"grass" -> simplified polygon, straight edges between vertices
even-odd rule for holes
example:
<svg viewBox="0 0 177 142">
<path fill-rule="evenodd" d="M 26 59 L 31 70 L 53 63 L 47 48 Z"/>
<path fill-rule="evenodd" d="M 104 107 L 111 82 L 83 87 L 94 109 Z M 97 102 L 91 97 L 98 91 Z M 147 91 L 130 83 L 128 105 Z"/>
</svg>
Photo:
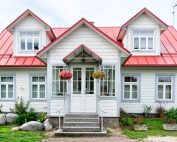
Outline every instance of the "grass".
<svg viewBox="0 0 177 142">
<path fill-rule="evenodd" d="M 0 142 L 39 142 L 43 139 L 47 138 L 47 136 L 46 136 L 44 131 L 27 131 L 29 132 L 21 131 L 13 132 L 12 133 L 11 128 L 15 127 L 15 125 L 7 125 L 5 126 L 0 126 Z"/>
<path fill-rule="evenodd" d="M 128 136 L 129 138 L 138 139 L 143 139 L 148 137 L 149 136 L 176 136 L 177 138 L 177 132 L 175 131 L 167 131 L 163 130 L 163 120 L 161 119 L 153 118 L 149 119 L 151 118 L 147 119 L 144 119 L 145 124 L 147 124 L 148 128 L 148 130 L 146 131 L 137 131 L 133 130 L 133 128 L 131 126 L 125 127 L 122 129 L 123 133 L 124 134 Z"/>
</svg>

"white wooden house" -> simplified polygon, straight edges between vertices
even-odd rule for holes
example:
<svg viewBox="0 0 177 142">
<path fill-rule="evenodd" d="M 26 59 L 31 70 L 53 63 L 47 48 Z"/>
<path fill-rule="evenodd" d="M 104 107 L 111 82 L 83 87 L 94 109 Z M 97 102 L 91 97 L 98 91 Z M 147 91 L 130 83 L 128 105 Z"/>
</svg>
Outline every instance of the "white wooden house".
<svg viewBox="0 0 177 142">
<path fill-rule="evenodd" d="M 27 10 L 3 30 L 0 35 L 0 104 L 2 104 L 2 110 L 8 112 L 14 105 L 17 98 L 21 97 L 26 101 L 30 101 L 30 107 L 34 108 L 36 112 L 47 112 L 50 118 L 58 118 L 60 109 L 62 118 L 69 114 L 87 115 L 88 114 L 97 114 L 104 117 L 104 122 L 111 126 L 118 125 L 118 120 L 120 108 L 122 108 L 129 113 L 143 113 L 144 109 L 144 105 L 152 106 L 152 113 L 156 113 L 154 112 L 161 102 L 166 109 L 177 106 L 177 98 L 176 96 L 177 88 L 175 83 L 177 79 L 177 32 L 173 27 L 169 26 L 148 10 L 144 8 L 124 24 L 120 27 L 99 27 L 83 18 L 69 28 L 62 27 L 56 28 L 51 27 L 31 11 Z M 58 74 L 64 69 L 69 70 L 74 76 L 68 81 L 59 79 Z M 104 79 L 95 79 L 91 76 L 96 70 L 102 70 L 105 74 Z"/>
</svg>

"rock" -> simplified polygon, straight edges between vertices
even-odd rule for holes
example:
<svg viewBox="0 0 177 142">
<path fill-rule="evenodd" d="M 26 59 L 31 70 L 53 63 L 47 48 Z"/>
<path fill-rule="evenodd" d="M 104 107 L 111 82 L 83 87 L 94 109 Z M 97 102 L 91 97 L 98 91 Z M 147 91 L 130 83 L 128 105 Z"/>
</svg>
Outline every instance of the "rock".
<svg viewBox="0 0 177 142">
<path fill-rule="evenodd" d="M 177 131 L 177 124 L 163 124 L 163 128 L 164 130 L 173 131 Z"/>
<path fill-rule="evenodd" d="M 54 128 L 53 127 L 50 122 L 49 119 L 46 119 L 43 125 L 44 125 L 45 131 L 50 131 Z"/>
<path fill-rule="evenodd" d="M 2 113 L 0 113 L 0 125 L 2 125 L 6 124 L 6 114 Z"/>
<path fill-rule="evenodd" d="M 15 127 L 11 129 L 11 131 L 16 132 L 17 131 L 21 131 L 21 128 L 19 127 Z"/>
<path fill-rule="evenodd" d="M 146 124 L 135 124 L 134 126 L 134 130 L 139 131 L 146 131 L 147 129 L 147 128 Z"/>
<path fill-rule="evenodd" d="M 22 131 L 39 131 L 43 130 L 43 124 L 37 121 L 32 121 L 25 123 L 20 127 Z"/>
<path fill-rule="evenodd" d="M 6 117 L 7 123 L 14 123 L 18 115 L 13 113 L 7 113 Z"/>
</svg>

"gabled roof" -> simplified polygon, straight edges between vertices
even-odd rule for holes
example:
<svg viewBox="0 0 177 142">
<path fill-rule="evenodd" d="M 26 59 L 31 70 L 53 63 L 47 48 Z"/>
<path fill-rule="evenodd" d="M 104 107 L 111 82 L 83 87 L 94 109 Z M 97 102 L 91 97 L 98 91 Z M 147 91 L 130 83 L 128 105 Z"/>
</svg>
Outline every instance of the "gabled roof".
<svg viewBox="0 0 177 142">
<path fill-rule="evenodd" d="M 10 24 L 6 27 L 7 30 L 11 32 L 12 29 L 25 18 L 30 15 L 33 17 L 43 25 L 47 28 L 47 33 L 51 39 L 52 40 L 54 40 L 56 38 L 54 33 L 53 32 L 52 28 L 45 22 L 31 11 L 31 10 L 28 9 L 24 12 L 18 17 Z"/>
<path fill-rule="evenodd" d="M 168 27 L 161 35 L 160 39 L 161 41 L 161 55 L 157 56 L 131 56 L 124 62 L 123 66 L 126 67 L 177 67 L 177 31 L 173 28 L 175 27 Z"/>
<path fill-rule="evenodd" d="M 120 42 L 116 41 L 103 32 L 92 24 L 92 23 L 83 18 L 81 19 L 71 27 L 69 28 L 58 37 L 52 42 L 50 43 L 45 47 L 38 52 L 37 55 L 41 55 L 48 51 L 48 50 L 61 40 L 70 34 L 74 31 L 79 27 L 84 24 L 93 30 L 106 39 L 111 43 L 118 47 L 121 51 L 127 54 L 131 53 L 127 50 L 129 49 L 124 48 L 123 44 Z"/>
<path fill-rule="evenodd" d="M 0 33 L 0 67 L 46 67 L 46 63 L 45 63 L 40 59 L 36 56 L 31 57 L 27 56 L 23 57 L 14 57 L 13 54 L 13 37 L 12 33 L 11 33 L 5 29 L 5 30 Z"/>
<path fill-rule="evenodd" d="M 117 38 L 118 40 L 122 40 L 123 36 L 125 35 L 126 27 L 138 18 L 143 14 L 145 14 L 149 16 L 151 18 L 157 23 L 161 26 L 162 30 L 164 30 L 169 26 L 154 14 L 146 8 L 144 8 L 141 10 L 135 15 L 126 22 L 121 26 L 121 29 L 119 33 Z"/>
<path fill-rule="evenodd" d="M 102 63 L 102 58 L 99 56 L 94 52 L 83 44 L 82 44 L 79 46 L 71 52 L 69 54 L 63 58 L 63 61 L 67 64 L 71 62 L 80 55 L 80 54 L 85 53 L 95 61 L 93 62 L 96 62 L 100 64 Z"/>
</svg>

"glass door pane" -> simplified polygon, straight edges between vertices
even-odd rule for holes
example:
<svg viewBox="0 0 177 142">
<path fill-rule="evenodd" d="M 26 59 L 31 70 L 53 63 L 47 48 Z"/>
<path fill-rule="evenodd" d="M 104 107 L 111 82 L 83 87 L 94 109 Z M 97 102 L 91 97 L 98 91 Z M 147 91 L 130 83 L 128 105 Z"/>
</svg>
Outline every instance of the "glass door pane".
<svg viewBox="0 0 177 142">
<path fill-rule="evenodd" d="M 86 89 L 85 93 L 88 94 L 94 94 L 94 78 L 92 77 L 93 71 L 94 73 L 94 68 L 86 68 L 85 75 L 86 75 L 85 80 L 85 91 Z"/>
<path fill-rule="evenodd" d="M 81 90 L 82 86 L 81 88 L 82 82 L 82 69 L 80 68 L 73 68 L 73 94 L 81 94 Z"/>
</svg>

